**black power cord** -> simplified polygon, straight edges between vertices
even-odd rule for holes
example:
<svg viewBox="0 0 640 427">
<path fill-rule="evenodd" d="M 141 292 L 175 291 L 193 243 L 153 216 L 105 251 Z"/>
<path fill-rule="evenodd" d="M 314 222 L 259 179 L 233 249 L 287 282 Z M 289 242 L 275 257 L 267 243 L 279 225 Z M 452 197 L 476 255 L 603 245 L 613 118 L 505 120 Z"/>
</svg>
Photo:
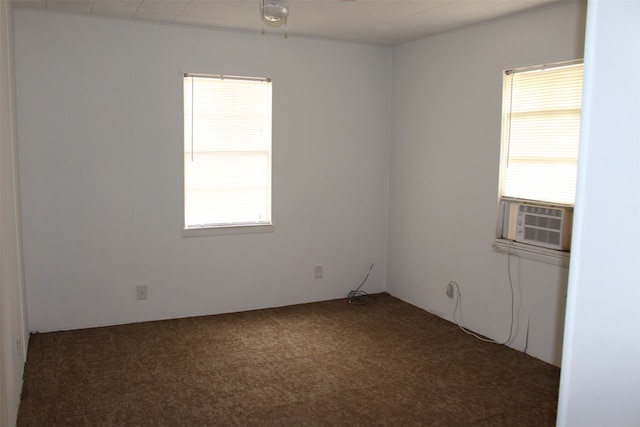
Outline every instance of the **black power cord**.
<svg viewBox="0 0 640 427">
<path fill-rule="evenodd" d="M 372 270 L 374 263 L 372 263 L 364 279 L 360 285 L 355 290 L 351 290 L 348 294 L 348 302 L 351 304 L 360 305 L 371 304 L 375 304 L 377 301 L 375 295 L 371 295 L 366 292 L 360 290 L 367 280 Z"/>
</svg>

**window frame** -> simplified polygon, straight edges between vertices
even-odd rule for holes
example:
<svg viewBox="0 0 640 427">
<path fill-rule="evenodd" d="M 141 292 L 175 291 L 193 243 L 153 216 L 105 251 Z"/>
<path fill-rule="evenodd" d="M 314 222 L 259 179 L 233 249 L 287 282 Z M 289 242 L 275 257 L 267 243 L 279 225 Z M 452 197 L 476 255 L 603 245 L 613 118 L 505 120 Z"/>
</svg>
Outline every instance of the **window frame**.
<svg viewBox="0 0 640 427">
<path fill-rule="evenodd" d="M 545 104 L 546 109 L 530 109 L 522 111 L 514 111 L 512 102 L 514 79 L 517 74 L 544 75 L 546 70 L 565 69 L 569 67 L 579 66 L 583 69 L 583 59 L 564 61 L 541 65 L 516 68 L 503 71 L 502 105 L 501 110 L 501 126 L 499 176 L 498 196 L 499 200 L 522 201 L 548 206 L 567 207 L 573 208 L 574 203 L 559 199 L 554 200 L 539 198 L 526 197 L 521 194 L 504 195 L 505 186 L 512 141 L 511 136 L 514 122 L 512 115 L 519 116 L 535 114 L 537 122 L 541 120 L 540 116 L 547 116 L 544 123 L 550 123 L 562 109 L 558 109 L 558 104 L 554 104 L 552 108 Z M 578 121 L 577 134 L 579 144 L 580 121 Z M 552 152 L 556 156 L 540 158 L 556 158 L 560 153 Z M 523 87 L 526 94 L 526 82 L 519 85 Z M 533 105 L 539 106 L 539 98 L 534 98 L 538 103 Z M 513 76 L 508 83 L 506 76 Z M 577 151 L 574 159 L 577 166 Z M 515 148 L 524 146 L 520 142 Z M 519 100 L 530 100 L 531 98 L 521 98 Z M 509 112 L 504 111 L 508 104 Z M 552 83 L 545 83 L 545 86 L 552 85 Z M 522 123 L 521 119 L 514 123 Z M 545 155 L 549 155 L 549 151 L 545 151 Z M 550 135 L 558 136 L 554 132 Z M 557 127 L 552 129 L 557 132 Z M 573 177 L 578 177 L 576 172 Z M 575 188 L 573 196 L 575 200 Z M 559 98 L 555 98 L 556 103 Z"/>
<path fill-rule="evenodd" d="M 501 116 L 500 158 L 499 167 L 499 179 L 497 193 L 497 216 L 495 238 L 491 248 L 494 252 L 521 257 L 564 267 L 568 265 L 570 249 L 566 251 L 546 248 L 513 240 L 504 234 L 505 225 L 509 220 L 505 213 L 511 203 L 524 203 L 553 208 L 567 209 L 572 214 L 575 203 L 561 203 L 544 200 L 536 200 L 503 195 L 505 173 L 510 141 L 506 139 L 509 132 L 506 128 L 510 126 L 510 119 L 505 119 L 505 103 L 507 87 L 511 87 L 504 79 L 505 74 L 542 70 L 583 64 L 583 59 L 559 62 L 536 66 L 524 67 L 503 71 Z"/>
<path fill-rule="evenodd" d="M 181 117 L 181 151 L 180 155 L 181 161 L 182 188 L 181 231 L 182 237 L 196 237 L 218 235 L 233 235 L 263 233 L 269 233 L 273 232 L 275 228 L 273 220 L 273 172 L 272 168 L 273 160 L 273 135 L 270 127 L 271 134 L 268 154 L 269 158 L 268 165 L 269 194 L 268 192 L 270 217 L 268 222 L 246 222 L 230 223 L 208 224 L 187 226 L 186 199 L 186 190 L 185 145 L 186 141 L 185 126 L 185 120 L 186 112 L 184 104 L 185 102 L 185 94 L 184 87 L 186 77 L 197 77 L 227 79 L 242 80 L 261 80 L 273 84 L 271 78 L 261 77 L 256 77 L 220 74 L 207 74 L 188 72 L 182 72 L 180 75 L 181 89 L 180 93 Z M 273 124 L 272 96 L 271 92 L 273 88 L 272 85 L 270 89 L 271 110 L 269 111 L 271 124 Z"/>
</svg>

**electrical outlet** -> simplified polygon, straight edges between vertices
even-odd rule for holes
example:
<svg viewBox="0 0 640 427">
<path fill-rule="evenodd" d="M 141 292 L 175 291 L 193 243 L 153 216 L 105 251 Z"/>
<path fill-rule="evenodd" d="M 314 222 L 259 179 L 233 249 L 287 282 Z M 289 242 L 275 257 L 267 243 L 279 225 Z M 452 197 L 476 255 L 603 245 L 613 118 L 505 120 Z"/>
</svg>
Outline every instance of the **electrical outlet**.
<svg viewBox="0 0 640 427">
<path fill-rule="evenodd" d="M 147 299 L 147 285 L 145 284 L 141 284 L 143 285 L 138 285 L 136 288 L 136 292 L 137 300 L 143 300 Z"/>
<path fill-rule="evenodd" d="M 316 265 L 314 271 L 314 276 L 316 279 L 324 277 L 323 276 L 323 266 L 321 265 Z"/>
<path fill-rule="evenodd" d="M 457 285 L 457 283 L 453 281 L 452 281 L 448 283 L 446 290 L 446 294 L 448 298 L 453 299 L 454 295 L 454 285 Z"/>
</svg>

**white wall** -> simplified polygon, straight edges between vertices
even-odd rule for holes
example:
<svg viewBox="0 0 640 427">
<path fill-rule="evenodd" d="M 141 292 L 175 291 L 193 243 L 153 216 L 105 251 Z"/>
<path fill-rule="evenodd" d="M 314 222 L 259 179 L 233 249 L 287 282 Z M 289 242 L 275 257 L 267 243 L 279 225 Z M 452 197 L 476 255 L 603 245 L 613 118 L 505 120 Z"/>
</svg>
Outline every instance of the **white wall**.
<svg viewBox="0 0 640 427">
<path fill-rule="evenodd" d="M 20 225 L 20 206 L 18 194 L 15 107 L 13 41 L 13 22 L 10 3 L 2 1 L 0 5 L 0 305 L 0 426 L 12 426 L 16 424 L 28 338 L 24 289 Z"/>
<path fill-rule="evenodd" d="M 509 18 L 431 37 L 397 46 L 393 50 L 392 119 L 392 145 L 387 289 L 393 295 L 451 320 L 454 304 L 444 293 L 449 280 L 458 281 L 462 293 L 464 325 L 499 342 L 509 337 L 511 301 L 507 270 L 508 256 L 492 252 L 491 245 L 495 236 L 501 117 L 502 71 L 509 68 L 582 58 L 585 14 L 583 4 L 566 3 Z M 560 364 L 567 269 L 534 261 L 512 257 L 511 266 L 516 302 L 515 337 L 509 345 L 551 363 Z"/>
<path fill-rule="evenodd" d="M 640 421 L 640 318 L 637 313 L 640 302 L 640 227 L 635 219 L 640 218 L 640 172 L 638 167 L 640 155 L 640 52 L 636 49 L 628 49 L 630 40 L 640 40 L 640 3 L 630 1 L 592 0 L 589 4 L 585 58 L 585 82 L 582 135 L 574 233 L 574 248 L 571 267 L 558 414 L 558 426 L 637 426 Z"/>
<path fill-rule="evenodd" d="M 21 187 L 22 193 L 26 281 L 31 331 L 47 331 L 236 311 L 345 297 L 364 277 L 372 261 L 376 264 L 364 290 L 376 292 L 384 290 L 388 184 L 390 49 L 351 43 L 242 33 L 27 10 L 15 10 L 15 35 Z M 182 166 L 181 84 L 183 72 L 269 76 L 274 80 L 273 191 L 274 233 L 262 234 L 181 238 Z M 148 283 L 148 301 L 135 300 L 135 285 Z M 324 279 L 314 279 L 314 264 L 324 264 Z"/>
</svg>

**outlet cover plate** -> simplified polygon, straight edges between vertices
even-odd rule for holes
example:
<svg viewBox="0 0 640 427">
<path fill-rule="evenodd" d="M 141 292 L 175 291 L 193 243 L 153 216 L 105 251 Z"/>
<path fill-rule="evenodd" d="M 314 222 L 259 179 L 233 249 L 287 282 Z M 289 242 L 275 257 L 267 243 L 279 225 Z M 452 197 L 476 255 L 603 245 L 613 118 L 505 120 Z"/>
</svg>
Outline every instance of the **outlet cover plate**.
<svg viewBox="0 0 640 427">
<path fill-rule="evenodd" d="M 138 285 L 136 288 L 136 292 L 137 300 L 143 300 L 147 299 L 147 285 L 145 284 L 141 284 L 143 285 Z"/>
</svg>

